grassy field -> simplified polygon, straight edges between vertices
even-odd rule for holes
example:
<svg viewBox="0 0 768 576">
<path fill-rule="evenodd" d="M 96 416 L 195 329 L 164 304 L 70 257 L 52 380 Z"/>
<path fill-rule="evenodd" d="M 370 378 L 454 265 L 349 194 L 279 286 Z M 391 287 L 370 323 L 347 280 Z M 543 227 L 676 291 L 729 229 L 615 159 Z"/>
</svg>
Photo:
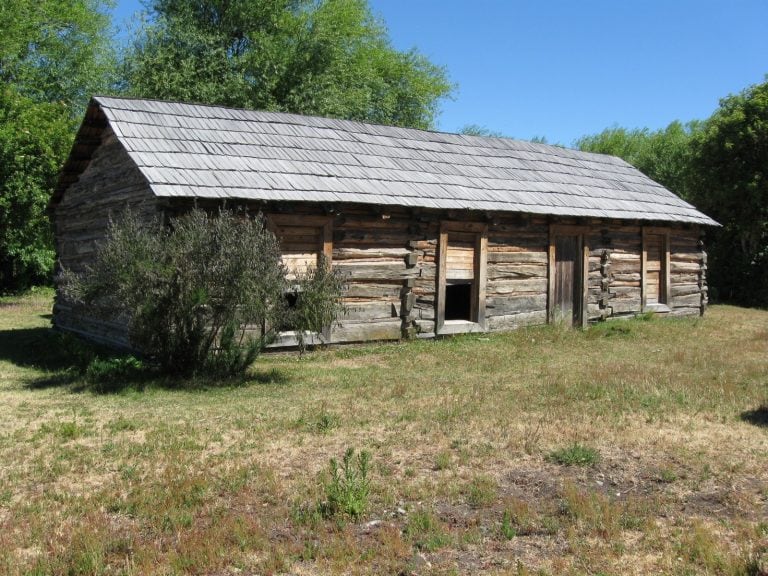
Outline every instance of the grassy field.
<svg viewBox="0 0 768 576">
<path fill-rule="evenodd" d="M 0 570 L 4 574 L 565 574 L 768 574 L 768 312 L 713 306 L 704 319 L 638 320 L 601 325 L 582 332 L 547 326 L 499 335 L 338 348 L 304 355 L 267 355 L 258 360 L 247 383 L 180 390 L 170 382 L 147 379 L 126 363 L 124 378 L 93 367 L 86 378 L 81 347 L 49 331 L 50 293 L 0 300 Z M 348 447 L 356 451 L 347 474 L 331 474 L 330 459 L 341 459 Z M 356 465 L 361 450 L 371 455 L 365 474 Z"/>
</svg>

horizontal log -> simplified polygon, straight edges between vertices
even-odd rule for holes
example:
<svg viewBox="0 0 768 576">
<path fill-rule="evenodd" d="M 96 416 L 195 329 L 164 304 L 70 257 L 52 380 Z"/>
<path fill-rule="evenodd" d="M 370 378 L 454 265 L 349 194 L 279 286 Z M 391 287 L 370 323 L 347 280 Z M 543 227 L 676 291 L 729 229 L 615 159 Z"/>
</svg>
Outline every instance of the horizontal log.
<svg viewBox="0 0 768 576">
<path fill-rule="evenodd" d="M 681 307 L 690 307 L 699 306 L 701 302 L 701 292 L 691 294 L 676 296 L 672 296 L 672 307 L 676 308 Z"/>
<path fill-rule="evenodd" d="M 639 261 L 635 264 L 623 263 L 612 263 L 611 269 L 611 273 L 613 277 L 617 277 L 623 275 L 631 275 L 635 274 L 639 276 L 641 272 L 640 262 Z"/>
<path fill-rule="evenodd" d="M 503 263 L 495 263 L 487 266 L 487 277 L 490 279 L 502 279 L 506 278 L 511 279 L 540 278 L 546 278 L 548 273 L 548 268 L 544 265 L 536 265 Z"/>
<path fill-rule="evenodd" d="M 689 252 L 675 251 L 670 254 L 670 260 L 673 262 L 690 262 L 699 263 L 703 257 L 703 253 L 700 251 L 693 251 Z"/>
<path fill-rule="evenodd" d="M 612 269 L 611 278 L 612 282 L 620 283 L 621 282 L 633 282 L 635 283 L 640 282 L 641 278 L 640 272 L 618 272 Z"/>
<path fill-rule="evenodd" d="M 641 258 L 639 251 L 634 251 L 628 252 L 617 250 L 612 250 L 610 259 L 614 265 L 625 262 L 639 262 Z"/>
<path fill-rule="evenodd" d="M 342 276 L 350 281 L 355 280 L 369 279 L 374 280 L 379 279 L 400 280 L 412 277 L 417 277 L 420 273 L 420 267 L 412 268 L 407 268 L 402 260 L 398 261 L 374 263 L 363 263 L 359 264 L 354 262 L 344 261 L 334 263 L 334 270 L 338 271 Z"/>
<path fill-rule="evenodd" d="M 692 294 L 701 294 L 701 289 L 697 283 L 692 284 L 686 284 L 672 285 L 671 288 L 672 297 L 675 298 L 682 296 L 686 296 Z"/>
<path fill-rule="evenodd" d="M 548 286 L 548 282 L 546 278 L 537 278 L 533 279 L 522 279 L 514 280 L 492 281 L 488 282 L 486 288 L 488 294 L 498 294 L 505 295 L 519 293 L 546 293 Z"/>
<path fill-rule="evenodd" d="M 520 264 L 541 264 L 546 265 L 548 261 L 548 255 L 546 251 L 492 251 L 490 246 L 487 255 L 487 260 L 489 264 L 494 263 L 503 264 L 501 263 Z"/>
<path fill-rule="evenodd" d="M 698 272 L 701 268 L 700 264 L 696 262 L 682 262 L 673 260 L 670 264 L 670 268 L 672 273 L 681 272 Z"/>
<path fill-rule="evenodd" d="M 670 275 L 670 281 L 672 285 L 693 284 L 698 283 L 700 275 L 699 273 L 676 273 Z"/>
<path fill-rule="evenodd" d="M 632 312 L 639 313 L 641 310 L 641 302 L 639 298 L 628 298 L 624 299 L 611 299 L 609 305 L 613 314 L 629 313 Z"/>
<path fill-rule="evenodd" d="M 368 231 L 357 231 L 334 230 L 334 243 L 341 247 L 349 246 L 352 247 L 360 247 L 360 245 L 373 248 L 378 247 L 407 247 L 407 243 L 409 239 L 409 234 L 405 233 L 399 234 L 388 230 L 380 232 Z"/>
<path fill-rule="evenodd" d="M 396 318 L 400 316 L 399 311 L 400 302 L 399 299 L 395 302 L 388 302 L 384 301 L 374 302 L 365 302 L 345 303 L 346 310 L 339 320 L 342 324 L 348 322 L 356 322 L 376 320 L 384 320 L 392 318 Z"/>
<path fill-rule="evenodd" d="M 401 320 L 398 318 L 393 320 L 370 322 L 363 322 L 355 323 L 342 321 L 341 325 L 334 327 L 331 332 L 331 342 L 347 342 L 370 341 L 399 339 L 401 336 Z"/>
<path fill-rule="evenodd" d="M 611 284 L 609 288 L 609 293 L 615 298 L 630 298 L 639 297 L 640 287 L 628 286 L 622 286 L 614 284 Z"/>
<path fill-rule="evenodd" d="M 500 331 L 516 329 L 526 326 L 547 324 L 547 315 L 546 310 L 535 310 L 537 311 L 523 312 L 519 313 L 488 317 L 487 322 L 488 331 Z"/>
<path fill-rule="evenodd" d="M 370 298 L 380 298 L 389 299 L 393 301 L 399 297 L 402 287 L 402 283 L 397 281 L 390 283 L 372 283 L 348 282 L 345 287 L 344 298 L 357 298 L 361 299 Z"/>
<path fill-rule="evenodd" d="M 489 297 L 486 302 L 486 313 L 489 317 L 541 310 L 546 310 L 547 302 L 547 294 L 540 294 L 540 295 L 513 297 Z"/>
<path fill-rule="evenodd" d="M 389 218 L 385 219 L 380 216 L 376 217 L 372 215 L 365 217 L 358 217 L 345 215 L 340 219 L 341 221 L 335 223 L 334 228 L 350 232 L 357 230 L 382 230 L 388 233 L 393 232 L 398 232 L 407 235 L 409 228 L 413 223 L 409 220 L 404 218 Z"/>
</svg>

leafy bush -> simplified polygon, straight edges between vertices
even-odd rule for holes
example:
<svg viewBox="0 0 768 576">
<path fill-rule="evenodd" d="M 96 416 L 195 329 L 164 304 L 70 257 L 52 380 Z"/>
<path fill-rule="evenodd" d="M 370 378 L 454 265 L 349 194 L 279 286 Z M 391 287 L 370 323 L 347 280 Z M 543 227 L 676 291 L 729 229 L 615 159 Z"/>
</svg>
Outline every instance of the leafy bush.
<svg viewBox="0 0 768 576">
<path fill-rule="evenodd" d="M 325 257 L 321 254 L 319 265 L 308 269 L 298 274 L 296 280 L 286 293 L 290 293 L 295 304 L 289 307 L 284 308 L 284 318 L 283 323 L 293 329 L 300 350 L 304 350 L 306 334 L 313 333 L 321 335 L 324 328 L 332 325 L 340 315 L 344 312 L 344 308 L 339 298 L 343 289 L 341 278 L 330 267 Z M 334 294 L 338 297 L 328 297 Z"/>
<path fill-rule="evenodd" d="M 129 341 L 145 358 L 155 361 L 165 373 L 184 376 L 201 373 L 231 375 L 244 372 L 263 348 L 273 339 L 277 328 L 285 323 L 288 316 L 300 330 L 320 331 L 333 322 L 342 309 L 339 302 L 342 286 L 340 279 L 324 261 L 297 281 L 302 296 L 291 310 L 283 298 L 288 286 L 277 239 L 266 227 L 260 215 L 253 218 L 222 209 L 215 216 L 194 208 L 164 226 L 158 217 L 148 222 L 130 209 L 110 224 L 107 239 L 100 249 L 91 268 L 80 274 L 64 273 L 62 286 L 67 297 L 87 304 L 108 317 L 129 319 Z"/>
<path fill-rule="evenodd" d="M 558 464 L 571 466 L 575 465 L 580 466 L 594 466 L 599 460 L 600 456 L 598 451 L 594 448 L 576 442 L 568 446 L 554 451 L 550 453 L 549 460 Z"/>
<path fill-rule="evenodd" d="M 355 520 L 362 516 L 367 506 L 369 491 L 369 483 L 368 474 L 370 467 L 371 455 L 366 451 L 361 451 L 355 459 L 353 448 L 348 448 L 344 455 L 341 465 L 333 457 L 330 461 L 330 479 L 325 485 L 325 491 L 326 499 L 321 506 L 321 513 L 327 518 L 342 514 L 349 516 Z"/>
<path fill-rule="evenodd" d="M 122 381 L 134 379 L 141 376 L 144 367 L 142 361 L 132 356 L 103 358 L 96 357 L 90 362 L 85 371 L 85 377 L 87 381 L 99 384 L 110 384 Z"/>
</svg>

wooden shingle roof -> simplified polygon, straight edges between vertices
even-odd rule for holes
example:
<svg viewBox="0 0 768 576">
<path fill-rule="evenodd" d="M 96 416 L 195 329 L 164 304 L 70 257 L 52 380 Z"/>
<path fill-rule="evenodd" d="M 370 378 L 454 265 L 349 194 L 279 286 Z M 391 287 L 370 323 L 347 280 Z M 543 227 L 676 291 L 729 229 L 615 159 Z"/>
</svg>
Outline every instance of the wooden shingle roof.
<svg viewBox="0 0 768 576">
<path fill-rule="evenodd" d="M 713 220 L 619 158 L 511 139 L 468 136 L 369 124 L 350 121 L 182 103 L 105 97 L 93 98 L 86 119 L 100 117 L 108 123 L 157 196 L 371 204 L 447 209 L 515 212 L 537 214 L 716 224 Z M 78 165 L 71 156 L 59 184 L 58 196 L 77 177 Z M 93 138 L 85 121 L 77 141 Z"/>
</svg>

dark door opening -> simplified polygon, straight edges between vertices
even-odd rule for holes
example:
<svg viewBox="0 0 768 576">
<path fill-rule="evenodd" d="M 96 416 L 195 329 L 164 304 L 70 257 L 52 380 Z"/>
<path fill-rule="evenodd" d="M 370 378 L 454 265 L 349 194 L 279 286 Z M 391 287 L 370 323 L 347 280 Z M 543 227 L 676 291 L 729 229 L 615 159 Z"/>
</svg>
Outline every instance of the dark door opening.
<svg viewBox="0 0 768 576">
<path fill-rule="evenodd" d="M 472 321 L 472 301 L 473 287 L 471 282 L 466 282 L 462 283 L 452 283 L 446 285 L 445 306 L 445 320 L 461 320 Z"/>
<path fill-rule="evenodd" d="M 278 331 L 283 332 L 292 331 L 296 330 L 292 316 L 297 306 L 300 295 L 299 290 L 290 290 L 283 293 L 283 295 L 285 308 L 287 312 L 279 326 Z"/>
</svg>

